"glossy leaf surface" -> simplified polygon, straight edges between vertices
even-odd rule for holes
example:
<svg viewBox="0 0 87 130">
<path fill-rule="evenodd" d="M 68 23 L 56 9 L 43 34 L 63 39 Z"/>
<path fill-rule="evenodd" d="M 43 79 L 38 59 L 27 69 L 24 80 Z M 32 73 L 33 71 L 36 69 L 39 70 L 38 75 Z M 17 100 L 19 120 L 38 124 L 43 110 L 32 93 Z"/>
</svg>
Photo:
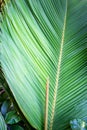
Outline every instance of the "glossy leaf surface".
<svg viewBox="0 0 87 130">
<path fill-rule="evenodd" d="M 5 13 L 2 17 L 2 21 L 1 28 L 2 31 L 1 36 L 1 62 L 3 71 L 10 88 L 21 110 L 25 116 L 32 126 L 39 130 L 44 129 L 44 123 L 46 92 L 46 84 L 49 76 L 49 93 L 48 116 L 48 130 L 67 130 L 68 126 L 71 119 L 87 117 L 87 78 L 86 69 L 87 53 L 86 49 L 87 43 L 87 0 L 22 0 L 18 1 L 11 0 L 6 5 L 5 9 Z"/>
</svg>

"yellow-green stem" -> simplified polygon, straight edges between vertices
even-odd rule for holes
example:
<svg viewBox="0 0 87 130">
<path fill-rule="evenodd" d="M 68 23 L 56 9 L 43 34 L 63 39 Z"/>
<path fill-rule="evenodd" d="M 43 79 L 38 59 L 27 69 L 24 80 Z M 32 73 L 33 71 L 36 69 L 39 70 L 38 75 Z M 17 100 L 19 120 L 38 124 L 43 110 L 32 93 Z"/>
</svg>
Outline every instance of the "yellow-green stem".
<svg viewBox="0 0 87 130">
<path fill-rule="evenodd" d="M 49 78 L 47 79 L 46 88 L 46 99 L 45 112 L 45 126 L 44 130 L 47 130 L 48 122 L 48 108 L 49 96 Z"/>
</svg>

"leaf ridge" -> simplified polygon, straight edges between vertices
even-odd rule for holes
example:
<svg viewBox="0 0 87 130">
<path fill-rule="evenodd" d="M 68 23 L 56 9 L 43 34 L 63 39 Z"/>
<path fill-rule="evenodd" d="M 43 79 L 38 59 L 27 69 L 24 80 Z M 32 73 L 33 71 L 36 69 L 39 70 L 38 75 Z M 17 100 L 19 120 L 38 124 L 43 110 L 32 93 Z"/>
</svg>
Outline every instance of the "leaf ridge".
<svg viewBox="0 0 87 130">
<path fill-rule="evenodd" d="M 53 121 L 55 112 L 56 101 L 57 95 L 57 90 L 59 86 L 59 80 L 61 65 L 62 55 L 63 51 L 64 41 L 65 34 L 66 24 L 67 10 L 67 0 L 66 1 L 66 7 L 64 19 L 63 29 L 62 33 L 61 44 L 59 55 L 59 57 L 57 69 L 56 78 L 54 90 L 54 94 L 53 99 L 54 97 L 53 102 L 53 103 L 52 107 L 53 105 L 52 110 L 50 123 L 50 130 L 52 130 L 53 125 Z"/>
<path fill-rule="evenodd" d="M 44 130 L 47 130 L 48 120 L 48 107 L 49 95 L 49 78 L 47 79 L 46 88 L 46 104 L 45 108 L 46 106 L 45 113 L 45 126 Z"/>
</svg>

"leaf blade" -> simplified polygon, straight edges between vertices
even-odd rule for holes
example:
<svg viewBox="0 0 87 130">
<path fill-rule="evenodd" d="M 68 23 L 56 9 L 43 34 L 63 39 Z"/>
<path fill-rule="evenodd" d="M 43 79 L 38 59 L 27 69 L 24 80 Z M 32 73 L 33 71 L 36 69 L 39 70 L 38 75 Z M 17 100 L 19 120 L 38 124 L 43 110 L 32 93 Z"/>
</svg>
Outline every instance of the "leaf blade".
<svg viewBox="0 0 87 130">
<path fill-rule="evenodd" d="M 3 42 L 2 49 L 3 47 L 2 54 L 2 66 L 4 71 L 7 78 L 8 83 L 13 94 L 19 106 L 24 114 L 28 120 L 35 128 L 39 129 L 43 129 L 44 122 L 45 94 L 45 86 L 48 75 L 50 79 L 49 102 L 49 110 L 48 127 L 49 129 L 49 124 L 51 117 L 52 108 L 52 104 L 54 96 L 54 90 L 57 68 L 58 61 L 61 44 L 62 31 L 63 27 L 66 1 L 43 1 L 28 1 L 20 0 L 20 2 L 12 2 L 11 6 L 8 8 L 8 12 L 5 20 L 3 24 L 2 30 L 6 35 L 2 37 L 2 44 Z M 86 73 L 85 75 L 86 51 L 84 45 L 87 41 L 86 39 L 87 29 L 86 24 L 87 20 L 85 17 L 87 13 L 85 10 L 86 6 L 85 7 L 86 2 L 81 1 L 73 2 L 68 1 L 66 29 L 65 32 L 65 43 L 64 43 L 62 59 L 61 64 L 61 68 L 59 80 L 59 87 L 55 111 L 53 125 L 53 130 L 60 129 L 65 129 L 68 124 L 68 120 L 71 120 L 71 118 L 76 118 L 73 116 L 79 116 L 84 117 L 86 114 L 86 106 L 84 111 L 83 109 L 86 101 L 86 92 L 87 94 L 86 85 Z M 80 106 L 84 114 L 82 114 L 79 111 L 78 106 Z M 61 121 L 60 125 L 60 120 L 64 122 L 64 126 Z M 58 128 L 56 127 L 59 122 Z M 21 98 L 21 92 L 23 96 Z M 83 100 L 85 102 L 82 104 Z M 26 104 L 23 106 L 24 102 Z M 29 103 L 25 102 L 28 101 Z M 10 74 L 10 79 L 9 77 Z M 74 112 L 75 109 L 75 114 Z M 67 121 L 66 119 L 67 116 Z"/>
<path fill-rule="evenodd" d="M 7 130 L 7 128 L 3 117 L 0 111 L 0 130 Z"/>
</svg>

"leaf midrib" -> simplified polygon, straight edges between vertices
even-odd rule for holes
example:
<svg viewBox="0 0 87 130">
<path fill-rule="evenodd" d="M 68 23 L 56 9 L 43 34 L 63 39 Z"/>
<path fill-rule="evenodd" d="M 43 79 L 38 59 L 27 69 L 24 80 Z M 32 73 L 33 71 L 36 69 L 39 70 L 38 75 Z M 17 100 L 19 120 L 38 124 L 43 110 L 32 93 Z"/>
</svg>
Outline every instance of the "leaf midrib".
<svg viewBox="0 0 87 130">
<path fill-rule="evenodd" d="M 62 34 L 61 41 L 61 45 L 59 55 L 58 65 L 57 68 L 56 79 L 54 88 L 54 92 L 53 96 L 54 94 L 53 99 L 54 97 L 53 101 L 52 105 L 53 103 L 52 107 L 52 111 L 50 123 L 50 130 L 52 130 L 54 117 L 55 111 L 56 102 L 57 96 L 58 91 L 57 91 L 59 87 L 59 80 L 60 74 L 61 64 L 63 51 L 64 43 L 65 34 L 66 24 L 67 10 L 67 0 L 66 1 L 66 7 L 64 19 L 63 29 Z"/>
</svg>

